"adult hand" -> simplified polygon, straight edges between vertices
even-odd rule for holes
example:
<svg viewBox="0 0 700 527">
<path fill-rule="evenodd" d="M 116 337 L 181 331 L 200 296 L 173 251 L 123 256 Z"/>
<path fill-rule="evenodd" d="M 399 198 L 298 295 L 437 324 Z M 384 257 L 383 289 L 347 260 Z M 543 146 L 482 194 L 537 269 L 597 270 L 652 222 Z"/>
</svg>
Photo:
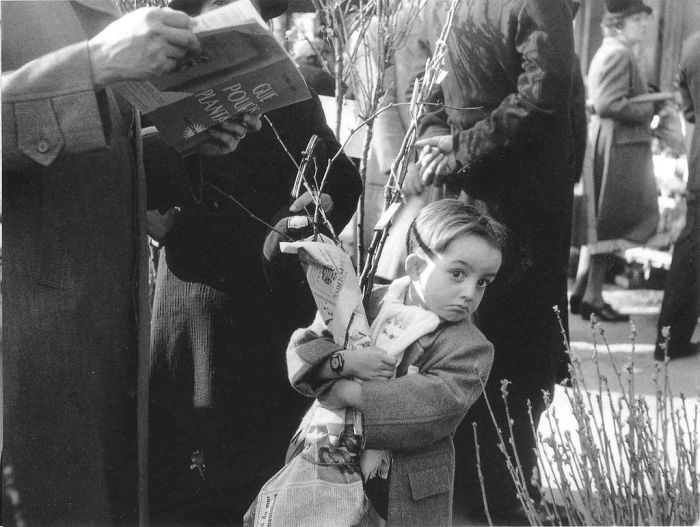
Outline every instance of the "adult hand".
<svg viewBox="0 0 700 527">
<path fill-rule="evenodd" d="M 453 139 L 451 135 L 442 135 L 423 139 L 416 141 L 415 147 L 421 149 L 418 162 L 421 179 L 424 185 L 429 186 L 429 185 L 440 186 L 446 182 L 447 176 L 456 172 L 458 165 L 456 158 L 453 151 Z"/>
<path fill-rule="evenodd" d="M 222 122 L 206 131 L 210 137 L 208 141 L 200 145 L 198 152 L 203 155 L 209 156 L 222 155 L 232 153 L 237 147 L 240 141 L 245 138 L 248 132 L 256 132 L 260 130 L 262 124 L 259 116 L 251 114 L 243 114 L 233 118 Z"/>
<path fill-rule="evenodd" d="M 129 80 L 143 80 L 159 76 L 173 69 L 178 61 L 190 50 L 198 54 L 201 50 L 201 45 L 192 30 L 192 19 L 185 13 L 168 8 L 141 8 L 123 16 L 108 26 L 88 42 L 95 85 L 99 88 L 114 82 Z"/>
<path fill-rule="evenodd" d="M 422 182 L 418 163 L 411 163 L 408 167 L 407 172 L 402 187 L 403 193 L 407 196 L 417 196 L 422 194 L 425 188 Z"/>
<path fill-rule="evenodd" d="M 173 207 L 164 214 L 160 214 L 159 210 L 148 210 L 146 220 L 147 233 L 151 238 L 160 243 L 165 239 L 172 229 L 175 223 L 176 217 L 180 211 L 179 207 Z"/>
<path fill-rule="evenodd" d="M 396 369 L 396 357 L 390 355 L 383 350 L 373 346 L 350 352 L 343 352 L 345 368 L 349 376 L 355 377 L 365 380 L 387 380 L 392 378 Z"/>
<path fill-rule="evenodd" d="M 314 202 L 313 198 L 310 192 L 307 191 L 303 194 L 290 205 L 289 210 L 292 212 L 298 212 L 306 208 Z M 321 192 L 319 199 L 322 209 L 327 213 L 331 211 L 333 207 L 333 201 L 330 195 Z"/>
</svg>

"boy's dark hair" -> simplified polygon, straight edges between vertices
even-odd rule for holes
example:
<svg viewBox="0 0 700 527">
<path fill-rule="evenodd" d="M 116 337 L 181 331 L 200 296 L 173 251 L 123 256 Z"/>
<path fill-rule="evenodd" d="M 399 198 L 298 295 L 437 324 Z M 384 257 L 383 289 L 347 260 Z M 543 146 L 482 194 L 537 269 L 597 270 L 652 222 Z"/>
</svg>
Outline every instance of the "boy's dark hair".
<svg viewBox="0 0 700 527">
<path fill-rule="evenodd" d="M 406 242 L 408 255 L 420 249 L 429 256 L 435 253 L 441 253 L 457 236 L 472 235 L 479 236 L 500 250 L 504 250 L 507 238 L 507 228 L 487 214 L 480 212 L 475 208 L 456 199 L 443 199 L 431 203 L 423 207 L 409 228 Z"/>
</svg>

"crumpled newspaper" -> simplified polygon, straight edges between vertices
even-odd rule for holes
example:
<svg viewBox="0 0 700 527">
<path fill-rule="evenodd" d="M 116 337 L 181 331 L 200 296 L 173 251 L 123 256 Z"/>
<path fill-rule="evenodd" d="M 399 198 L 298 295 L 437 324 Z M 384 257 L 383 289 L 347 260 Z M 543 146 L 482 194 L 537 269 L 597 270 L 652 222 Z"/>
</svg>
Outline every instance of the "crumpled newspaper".
<svg viewBox="0 0 700 527">
<path fill-rule="evenodd" d="M 321 234 L 320 241 L 304 241 L 280 244 L 281 252 L 298 254 L 318 309 L 317 317 L 320 317 L 338 345 L 349 351 L 370 345 L 370 329 L 362 302 L 362 297 L 357 276 L 349 257 L 343 249 Z M 336 460 L 344 459 L 347 465 L 343 470 L 353 471 L 359 469 L 358 458 L 360 453 L 362 430 L 362 414 L 354 409 L 326 409 L 316 401 L 302 424 L 306 435 L 304 447 L 305 455 L 313 457 L 315 461 L 326 463 L 332 458 Z"/>
<path fill-rule="evenodd" d="M 364 491 L 360 468 L 360 455 L 362 447 L 362 414 L 356 409 L 325 409 L 316 400 L 303 420 L 298 433 L 301 437 L 297 443 L 292 442 L 296 455 L 289 457 L 286 465 L 263 486 L 244 518 L 244 526 L 249 527 L 340 527 L 373 525 L 373 510 Z M 328 238 L 318 236 L 323 241 L 305 241 L 279 244 L 283 252 L 298 254 L 304 268 L 321 317 L 337 343 L 346 349 L 354 349 L 369 345 L 369 327 L 363 305 L 358 280 L 348 255 Z"/>
</svg>

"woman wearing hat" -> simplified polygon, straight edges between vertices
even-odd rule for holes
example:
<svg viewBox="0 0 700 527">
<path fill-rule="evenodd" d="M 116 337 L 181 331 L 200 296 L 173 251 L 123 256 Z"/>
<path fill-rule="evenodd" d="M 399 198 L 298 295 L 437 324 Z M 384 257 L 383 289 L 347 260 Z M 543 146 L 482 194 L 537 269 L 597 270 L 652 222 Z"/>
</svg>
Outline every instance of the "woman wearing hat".
<svg viewBox="0 0 700 527">
<path fill-rule="evenodd" d="M 627 321 L 629 317 L 616 311 L 603 301 L 602 291 L 610 254 L 643 244 L 655 234 L 658 221 L 657 189 L 652 164 L 650 123 L 654 114 L 653 102 L 636 102 L 634 98 L 649 92 L 643 65 L 639 57 L 639 49 L 646 35 L 648 15 L 653 11 L 640 0 L 606 0 L 607 10 L 602 22 L 604 41 L 591 62 L 587 80 L 589 105 L 593 113 L 589 127 L 589 147 L 583 172 L 584 189 L 587 197 L 587 252 L 591 255 L 589 260 L 583 252 L 576 287 L 571 299 L 571 311 L 587 319 L 594 313 L 605 322 Z"/>
</svg>

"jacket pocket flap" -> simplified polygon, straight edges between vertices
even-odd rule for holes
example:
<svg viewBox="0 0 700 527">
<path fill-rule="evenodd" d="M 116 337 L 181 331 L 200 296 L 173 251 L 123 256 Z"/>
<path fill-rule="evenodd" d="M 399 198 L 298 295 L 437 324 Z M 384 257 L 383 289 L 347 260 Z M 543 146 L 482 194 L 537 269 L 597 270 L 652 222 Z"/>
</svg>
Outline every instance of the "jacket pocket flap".
<svg viewBox="0 0 700 527">
<path fill-rule="evenodd" d="M 446 466 L 440 466 L 429 469 L 408 473 L 413 499 L 418 500 L 431 496 L 447 492 L 451 489 L 452 481 L 450 472 Z"/>
</svg>

